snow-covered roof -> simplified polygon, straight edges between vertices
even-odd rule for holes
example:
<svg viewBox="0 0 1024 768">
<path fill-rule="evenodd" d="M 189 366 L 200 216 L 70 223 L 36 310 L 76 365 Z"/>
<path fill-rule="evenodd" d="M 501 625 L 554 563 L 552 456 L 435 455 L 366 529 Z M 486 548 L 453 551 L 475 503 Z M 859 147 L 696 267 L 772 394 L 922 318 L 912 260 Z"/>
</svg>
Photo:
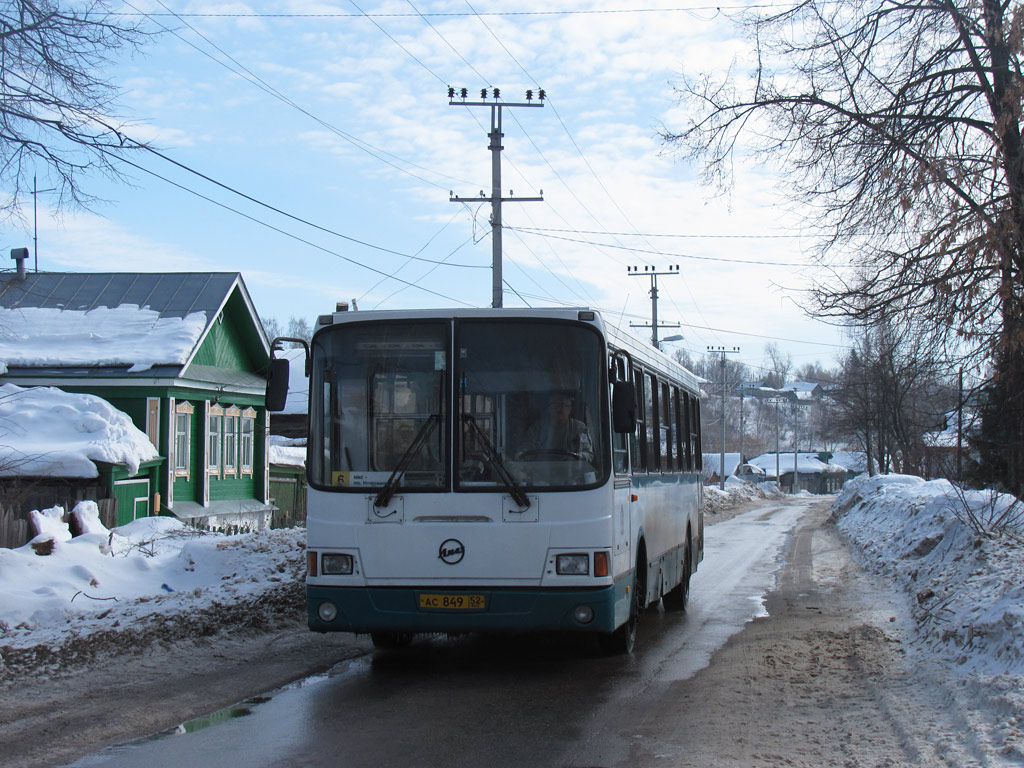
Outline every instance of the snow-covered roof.
<svg viewBox="0 0 1024 768">
<path fill-rule="evenodd" d="M 96 461 L 124 465 L 134 475 L 142 462 L 158 459 L 159 454 L 145 434 L 136 427 L 128 416 L 99 397 L 85 394 L 73 394 L 49 387 L 25 388 L 3 383 L 0 387 L 0 476 L 87 478 L 99 476 Z"/>
<path fill-rule="evenodd" d="M 865 452 L 859 451 L 834 451 L 830 462 L 831 464 L 838 465 L 851 472 L 863 472 L 867 471 L 867 457 Z"/>
<path fill-rule="evenodd" d="M 796 461 L 798 474 L 807 474 L 836 473 L 845 471 L 845 468 L 837 465 L 823 462 L 817 453 L 798 453 Z M 766 474 L 771 477 L 775 477 L 776 467 L 776 453 L 765 453 L 747 462 L 765 470 Z M 778 462 L 779 472 L 783 474 L 794 471 L 794 453 L 779 453 Z"/>
<path fill-rule="evenodd" d="M 287 466 L 299 468 L 305 468 L 306 450 L 306 438 L 289 438 L 278 435 L 269 435 L 269 460 L 272 465 Z"/>
<path fill-rule="evenodd" d="M 111 308 L 101 307 L 87 311 L 46 308 L 0 308 L 0 374 L 5 373 L 8 367 L 129 366 L 129 372 L 145 371 L 159 364 L 184 365 L 208 324 L 205 312 L 196 312 L 183 317 L 161 317 L 157 311 L 132 305 Z"/>
<path fill-rule="evenodd" d="M 821 384 L 814 382 L 804 382 L 798 381 L 787 383 L 781 388 L 783 391 L 795 393 L 798 400 L 811 400 L 818 396 L 822 390 Z"/>
<path fill-rule="evenodd" d="M 255 319 L 256 314 L 239 273 L 41 273 L 0 279 L 0 375 L 11 368 L 126 367 L 134 374 L 161 365 L 183 366 L 188 362 L 236 289 Z"/>
<path fill-rule="evenodd" d="M 714 473 L 720 475 L 719 470 L 721 458 L 720 452 L 703 454 L 703 464 L 705 476 Z M 726 476 L 734 474 L 741 461 L 741 454 L 725 452 L 725 471 Z"/>
</svg>

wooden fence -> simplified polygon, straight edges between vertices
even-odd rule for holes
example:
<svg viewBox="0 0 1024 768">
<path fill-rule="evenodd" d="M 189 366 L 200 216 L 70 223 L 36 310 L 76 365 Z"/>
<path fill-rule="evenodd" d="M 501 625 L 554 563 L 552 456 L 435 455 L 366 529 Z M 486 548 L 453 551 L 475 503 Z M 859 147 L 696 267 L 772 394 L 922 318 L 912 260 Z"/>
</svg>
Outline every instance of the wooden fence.
<svg viewBox="0 0 1024 768">
<path fill-rule="evenodd" d="M 109 528 L 116 527 L 117 511 L 116 499 L 99 497 L 107 492 L 98 484 L 92 481 L 84 482 L 57 478 L 33 479 L 19 479 L 6 479 L 0 483 L 0 548 L 15 548 L 26 544 L 35 534 L 30 519 L 30 512 L 58 506 L 64 507 L 65 520 L 70 520 L 70 512 L 79 501 L 95 500 L 98 506 L 101 522 Z"/>
</svg>

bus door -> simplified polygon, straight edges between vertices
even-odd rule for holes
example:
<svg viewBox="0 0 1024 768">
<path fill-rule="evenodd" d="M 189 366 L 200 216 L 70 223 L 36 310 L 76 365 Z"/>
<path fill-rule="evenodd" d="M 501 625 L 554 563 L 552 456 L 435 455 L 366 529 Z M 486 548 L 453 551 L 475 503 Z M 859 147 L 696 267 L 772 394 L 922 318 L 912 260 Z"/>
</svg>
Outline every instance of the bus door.
<svg viewBox="0 0 1024 768">
<path fill-rule="evenodd" d="M 615 556 L 627 554 L 631 546 L 631 507 L 633 494 L 631 478 L 629 447 L 630 435 L 613 432 L 612 437 L 613 459 L 613 552 Z M 611 361 L 612 369 L 612 380 L 626 380 L 626 362 L 622 357 L 613 356 Z"/>
</svg>

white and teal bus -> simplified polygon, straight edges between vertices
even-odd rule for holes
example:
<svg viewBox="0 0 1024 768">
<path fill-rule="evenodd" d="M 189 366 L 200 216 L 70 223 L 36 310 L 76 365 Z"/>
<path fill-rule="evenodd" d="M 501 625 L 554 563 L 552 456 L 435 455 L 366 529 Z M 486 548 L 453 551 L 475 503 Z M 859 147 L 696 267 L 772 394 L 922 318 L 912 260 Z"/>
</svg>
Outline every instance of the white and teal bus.
<svg viewBox="0 0 1024 768">
<path fill-rule="evenodd" d="M 696 377 L 657 350 L 605 325 L 597 312 L 586 309 L 483 309 L 463 310 L 340 312 L 319 318 L 306 365 L 310 374 L 306 591 L 311 630 L 369 633 L 377 647 L 401 647 L 417 633 L 571 630 L 596 633 L 609 651 L 631 652 L 641 611 L 661 600 L 668 611 L 685 609 L 691 575 L 704 555 L 699 407 Z M 273 360 L 268 388 L 268 408 L 281 408 L 288 362 Z"/>
</svg>

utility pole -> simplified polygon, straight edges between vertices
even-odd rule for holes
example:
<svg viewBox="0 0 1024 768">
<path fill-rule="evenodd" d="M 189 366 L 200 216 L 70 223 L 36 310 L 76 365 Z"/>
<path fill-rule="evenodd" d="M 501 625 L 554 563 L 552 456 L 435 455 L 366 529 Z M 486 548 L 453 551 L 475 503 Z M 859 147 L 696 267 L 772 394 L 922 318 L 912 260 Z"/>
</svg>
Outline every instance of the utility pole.
<svg viewBox="0 0 1024 768">
<path fill-rule="evenodd" d="M 779 405 L 783 402 L 781 398 L 776 398 L 765 399 L 764 402 L 775 405 L 775 409 L 776 455 L 776 482 L 781 490 L 780 463 L 779 425 Z"/>
<path fill-rule="evenodd" d="M 492 153 L 492 189 L 489 199 L 481 189 L 479 197 L 459 197 L 450 192 L 450 201 L 464 203 L 490 200 L 492 209 L 491 221 L 492 233 L 492 307 L 500 309 L 503 305 L 502 253 L 502 229 L 501 206 L 503 202 L 543 201 L 543 191 L 536 197 L 514 197 L 511 191 L 509 197 L 502 197 L 500 154 L 502 150 L 502 108 L 507 107 L 542 107 L 546 94 L 542 88 L 538 92 L 538 103 L 533 103 L 533 90 L 526 90 L 526 103 L 515 103 L 499 102 L 500 88 L 493 88 L 490 93 L 494 101 L 489 101 L 488 89 L 481 89 L 479 102 L 467 101 L 468 93 L 466 88 L 459 89 L 458 94 L 460 100 L 456 100 L 456 88 L 448 87 L 449 102 L 450 106 L 485 106 L 491 109 L 491 129 L 489 133 L 490 142 L 489 147 Z"/>
<path fill-rule="evenodd" d="M 677 328 L 681 326 L 678 322 L 669 324 L 659 323 L 657 305 L 658 299 L 657 276 L 679 275 L 679 265 L 673 265 L 663 272 L 658 272 L 654 266 L 644 266 L 644 272 L 640 272 L 638 266 L 627 267 L 627 273 L 631 276 L 649 276 L 651 283 L 650 294 L 652 305 L 652 323 L 629 324 L 632 327 L 650 327 L 652 331 L 652 344 L 656 349 L 660 349 L 658 338 L 658 328 Z"/>
<path fill-rule="evenodd" d="M 739 388 L 740 402 L 740 421 L 739 444 L 740 463 L 744 463 L 743 447 L 744 449 L 744 392 L 742 386 Z"/>
<path fill-rule="evenodd" d="M 720 355 L 721 388 L 721 411 L 720 434 L 721 439 L 720 450 L 720 465 L 719 469 L 720 481 L 720 489 L 724 491 L 725 485 L 725 426 L 726 382 L 725 378 L 726 360 L 726 354 L 740 352 L 739 346 L 728 349 L 721 347 L 716 348 L 709 346 L 707 350 L 709 354 L 716 354 Z"/>
</svg>

